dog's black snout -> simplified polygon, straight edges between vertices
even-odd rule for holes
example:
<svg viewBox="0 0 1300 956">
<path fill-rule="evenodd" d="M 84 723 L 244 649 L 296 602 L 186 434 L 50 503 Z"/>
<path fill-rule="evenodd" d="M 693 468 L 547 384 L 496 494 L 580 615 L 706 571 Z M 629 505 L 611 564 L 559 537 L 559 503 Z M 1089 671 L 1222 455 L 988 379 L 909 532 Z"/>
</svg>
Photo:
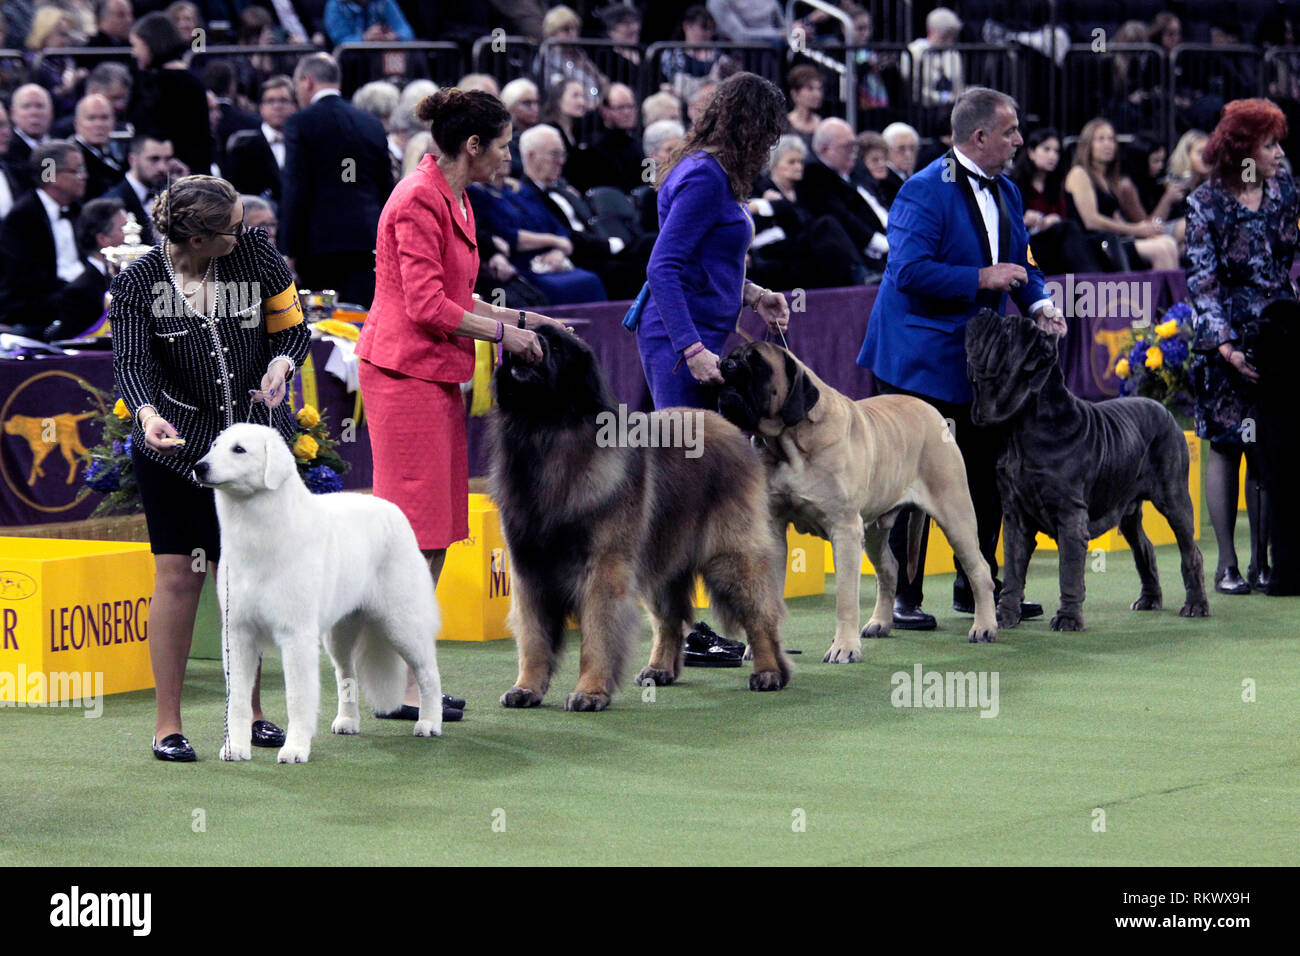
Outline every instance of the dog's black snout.
<svg viewBox="0 0 1300 956">
<path fill-rule="evenodd" d="M 200 479 L 206 478 L 209 468 L 209 464 L 205 461 L 200 461 L 194 465 L 193 470 L 197 477 Z"/>
<path fill-rule="evenodd" d="M 721 375 L 725 378 L 729 378 L 738 370 L 738 362 L 734 359 L 729 357 L 722 360 L 720 364 Z"/>
</svg>

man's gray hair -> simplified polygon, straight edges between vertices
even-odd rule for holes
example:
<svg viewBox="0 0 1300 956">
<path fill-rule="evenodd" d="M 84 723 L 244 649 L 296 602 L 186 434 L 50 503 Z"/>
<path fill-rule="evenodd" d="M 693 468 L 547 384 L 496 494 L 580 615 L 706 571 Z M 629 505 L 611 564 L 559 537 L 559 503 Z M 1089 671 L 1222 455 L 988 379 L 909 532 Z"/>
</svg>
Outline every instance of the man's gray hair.
<svg viewBox="0 0 1300 956">
<path fill-rule="evenodd" d="M 665 119 L 654 122 L 645 129 L 642 139 L 643 155 L 651 158 L 661 147 L 666 142 L 675 138 L 681 138 L 685 136 L 685 130 L 683 124 L 678 121 Z"/>
<path fill-rule="evenodd" d="M 525 78 L 517 78 L 505 84 L 501 91 L 500 98 L 503 104 L 508 110 L 514 107 L 516 103 L 527 95 L 538 96 L 539 92 L 535 83 Z"/>
<path fill-rule="evenodd" d="M 294 77 L 308 76 L 315 80 L 318 84 L 326 88 L 339 86 L 341 79 L 341 72 L 338 64 L 334 57 L 327 53 L 320 52 L 304 56 L 298 63 L 294 72 Z"/>
<path fill-rule="evenodd" d="M 835 130 L 840 128 L 847 129 L 851 135 L 853 130 L 844 120 L 833 117 L 829 117 L 820 121 L 815 128 L 812 138 L 812 150 L 819 157 L 823 155 Z"/>
<path fill-rule="evenodd" d="M 911 137 L 919 143 L 920 137 L 918 131 L 908 124 L 900 121 L 887 125 L 881 134 L 890 148 L 894 147 L 899 139 L 905 136 Z"/>
<path fill-rule="evenodd" d="M 352 105 L 384 121 L 388 120 L 396 109 L 400 98 L 400 92 L 396 85 L 388 81 L 378 80 L 365 84 L 353 94 Z"/>
<path fill-rule="evenodd" d="M 521 158 L 526 156 L 537 148 L 539 141 L 548 136 L 553 136 L 563 142 L 561 135 L 555 127 L 548 124 L 538 124 L 524 131 L 520 136 L 519 147 Z"/>
<path fill-rule="evenodd" d="M 1008 95 L 986 87 L 969 87 L 958 97 L 951 114 L 952 139 L 955 144 L 967 143 L 978 130 L 991 131 L 999 106 L 1009 107 L 1014 113 L 1018 113 L 1018 105 L 1015 99 Z"/>
<path fill-rule="evenodd" d="M 246 194 L 239 196 L 243 203 L 244 211 L 246 215 L 252 212 L 269 212 L 274 215 L 275 211 L 270 202 L 259 196 Z"/>
</svg>

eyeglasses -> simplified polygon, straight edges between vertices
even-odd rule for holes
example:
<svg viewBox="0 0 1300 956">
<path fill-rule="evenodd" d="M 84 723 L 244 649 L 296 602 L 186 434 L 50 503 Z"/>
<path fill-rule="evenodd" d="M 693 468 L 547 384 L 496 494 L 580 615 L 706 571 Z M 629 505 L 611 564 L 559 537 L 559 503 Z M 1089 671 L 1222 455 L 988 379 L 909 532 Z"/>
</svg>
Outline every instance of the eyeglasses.
<svg viewBox="0 0 1300 956">
<path fill-rule="evenodd" d="M 239 239 L 245 233 L 246 229 L 244 220 L 241 220 L 237 225 L 233 232 L 214 231 L 212 235 L 232 236 Z"/>
</svg>

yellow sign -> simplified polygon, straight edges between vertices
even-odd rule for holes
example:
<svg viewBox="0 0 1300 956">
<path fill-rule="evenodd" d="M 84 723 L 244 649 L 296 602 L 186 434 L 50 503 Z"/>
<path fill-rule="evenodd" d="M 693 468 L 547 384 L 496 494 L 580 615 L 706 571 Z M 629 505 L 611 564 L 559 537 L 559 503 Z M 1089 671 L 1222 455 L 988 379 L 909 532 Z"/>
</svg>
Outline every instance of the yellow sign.
<svg viewBox="0 0 1300 956">
<path fill-rule="evenodd" d="M 439 580 L 438 593 L 442 622 L 439 640 L 486 641 L 513 637 L 505 624 L 511 601 L 511 580 L 508 557 L 495 505 L 486 494 L 469 494 L 469 538 L 451 545 L 447 550 L 446 560 Z"/>
</svg>

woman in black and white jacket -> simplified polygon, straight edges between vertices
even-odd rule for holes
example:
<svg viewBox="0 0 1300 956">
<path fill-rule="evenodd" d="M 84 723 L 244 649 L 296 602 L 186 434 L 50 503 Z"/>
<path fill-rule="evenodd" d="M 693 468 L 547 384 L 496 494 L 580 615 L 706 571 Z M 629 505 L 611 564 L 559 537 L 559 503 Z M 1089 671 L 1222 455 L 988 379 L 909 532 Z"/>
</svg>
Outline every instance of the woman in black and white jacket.
<svg viewBox="0 0 1300 956">
<path fill-rule="evenodd" d="M 239 421 L 269 422 L 289 441 L 298 429 L 285 399 L 288 380 L 308 355 L 310 340 L 290 271 L 263 229 L 244 230 L 242 203 L 236 190 L 224 180 L 198 175 L 181 178 L 156 199 L 152 216 L 160 244 L 121 272 L 112 282 L 110 311 L 116 386 L 134 417 L 132 459 L 157 566 L 150 613 L 150 651 L 156 686 L 157 714 L 153 753 L 161 760 L 193 761 L 195 752 L 181 733 L 180 698 L 199 597 L 207 567 L 215 572 L 220 542 L 213 492 L 194 481 L 191 470 L 223 428 Z M 254 688 L 254 745 L 281 746 L 284 732 L 263 718 Z"/>
</svg>

